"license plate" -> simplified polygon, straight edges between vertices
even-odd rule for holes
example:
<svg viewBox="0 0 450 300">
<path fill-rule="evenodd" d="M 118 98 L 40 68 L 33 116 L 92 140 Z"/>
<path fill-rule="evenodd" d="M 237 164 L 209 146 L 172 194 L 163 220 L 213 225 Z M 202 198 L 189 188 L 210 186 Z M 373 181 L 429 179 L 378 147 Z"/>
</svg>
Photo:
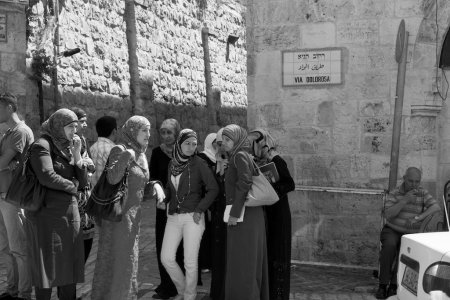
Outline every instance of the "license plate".
<svg viewBox="0 0 450 300">
<path fill-rule="evenodd" d="M 401 284 L 409 291 L 413 294 L 417 296 L 418 278 L 418 272 L 415 270 L 406 265 L 405 268 Z"/>
</svg>

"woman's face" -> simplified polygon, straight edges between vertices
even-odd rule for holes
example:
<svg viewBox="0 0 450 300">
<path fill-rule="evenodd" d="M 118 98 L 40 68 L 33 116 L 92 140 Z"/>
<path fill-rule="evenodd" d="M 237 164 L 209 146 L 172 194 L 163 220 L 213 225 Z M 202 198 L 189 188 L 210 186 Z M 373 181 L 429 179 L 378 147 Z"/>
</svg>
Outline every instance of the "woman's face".
<svg viewBox="0 0 450 300">
<path fill-rule="evenodd" d="M 83 135 L 84 134 L 87 127 L 87 117 L 84 117 L 80 118 L 78 122 L 79 124 L 78 130 L 79 134 Z"/>
<path fill-rule="evenodd" d="M 197 147 L 197 139 L 193 137 L 191 137 L 187 139 L 181 144 L 181 149 L 184 155 L 188 156 L 192 156 L 194 154 Z"/>
<path fill-rule="evenodd" d="M 71 142 L 74 137 L 74 136 L 77 131 L 78 126 L 78 122 L 73 122 L 65 126 L 64 127 L 64 131 L 66 138 Z"/>
<path fill-rule="evenodd" d="M 232 150 L 234 146 L 234 141 L 232 140 L 228 137 L 224 135 L 222 137 L 222 149 L 223 149 L 228 152 Z"/>
<path fill-rule="evenodd" d="M 161 128 L 160 130 L 161 142 L 167 146 L 172 146 L 175 142 L 176 138 L 175 136 L 175 132 L 173 129 L 165 128 Z"/>
<path fill-rule="evenodd" d="M 149 140 L 150 136 L 150 126 L 148 125 L 146 126 L 144 126 L 139 129 L 136 139 L 139 144 L 144 147 L 148 145 Z"/>
</svg>

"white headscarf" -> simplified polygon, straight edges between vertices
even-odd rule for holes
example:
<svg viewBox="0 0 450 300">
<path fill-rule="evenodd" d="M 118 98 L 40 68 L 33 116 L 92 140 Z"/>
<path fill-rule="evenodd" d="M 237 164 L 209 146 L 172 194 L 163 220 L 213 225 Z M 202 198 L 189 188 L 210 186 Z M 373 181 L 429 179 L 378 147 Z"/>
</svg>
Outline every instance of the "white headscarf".
<svg viewBox="0 0 450 300">
<path fill-rule="evenodd" d="M 216 163 L 216 159 L 217 149 L 214 148 L 213 143 L 216 139 L 217 134 L 215 133 L 209 133 L 204 142 L 204 151 L 201 151 L 214 163 Z"/>
</svg>

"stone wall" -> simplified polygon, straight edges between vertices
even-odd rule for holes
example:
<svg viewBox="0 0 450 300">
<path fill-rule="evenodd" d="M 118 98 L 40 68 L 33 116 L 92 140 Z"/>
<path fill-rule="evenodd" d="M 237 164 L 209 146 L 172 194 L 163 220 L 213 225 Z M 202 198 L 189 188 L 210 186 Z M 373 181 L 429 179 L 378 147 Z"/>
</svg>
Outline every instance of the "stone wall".
<svg viewBox="0 0 450 300">
<path fill-rule="evenodd" d="M 382 0 L 354 1 L 337 0 L 261 1 L 247 1 L 248 83 L 248 127 L 267 127 L 279 139 L 280 149 L 287 161 L 299 191 L 289 195 L 292 207 L 307 206 L 293 210 L 293 259 L 308 261 L 323 261 L 341 264 L 377 265 L 382 196 L 366 195 L 361 189 L 382 190 L 388 187 L 393 120 L 398 66 L 395 60 L 395 47 L 397 28 L 404 18 L 409 36 L 405 92 L 403 110 L 398 181 L 408 166 L 417 166 L 423 170 L 423 184 L 432 194 L 441 195 L 440 182 L 448 179 L 440 175 L 447 171 L 441 170 L 440 157 L 449 156 L 440 153 L 440 142 L 446 135 L 440 134 L 442 101 L 435 92 L 436 72 L 436 46 L 439 50 L 449 24 L 448 2 L 440 0 L 438 9 L 440 30 L 436 41 L 434 1 L 408 0 Z M 330 47 L 342 49 L 342 84 L 310 87 L 282 87 L 282 51 L 316 49 Z M 359 196 L 350 193 L 318 192 L 299 192 L 312 186 L 332 187 L 360 192 Z"/>
<path fill-rule="evenodd" d="M 139 0 L 135 2 L 139 68 L 141 80 L 142 97 L 146 116 L 150 118 L 152 125 L 159 125 L 163 117 L 179 117 L 183 127 L 190 127 L 199 132 L 202 138 L 213 129 L 207 121 L 206 94 L 204 72 L 203 50 L 201 40 L 201 30 L 206 25 L 214 35 L 209 38 L 212 79 L 212 86 L 222 92 L 218 113 L 224 119 L 239 123 L 245 123 L 247 98 L 246 83 L 245 14 L 244 7 L 234 1 L 208 1 L 206 6 L 204 1 L 182 0 L 165 0 L 161 1 Z M 117 117 L 121 123 L 130 116 L 128 50 L 126 41 L 123 0 L 103 0 L 97 1 L 68 0 L 60 1 L 59 24 L 59 40 L 60 52 L 78 47 L 82 52 L 70 57 L 63 57 L 58 60 L 58 77 L 59 91 L 62 101 L 61 106 L 80 106 L 86 108 L 92 125 L 97 117 L 107 114 Z M 45 23 L 45 17 L 52 14 L 45 0 L 35 0 L 30 2 L 29 31 L 27 58 L 29 69 L 36 49 L 40 47 L 39 39 L 51 26 L 50 22 Z M 54 110 L 53 89 L 48 78 L 44 85 L 45 110 L 47 115 Z M 27 85 L 28 103 L 37 112 L 37 91 L 36 84 L 30 80 Z M 226 61 L 226 43 L 229 34 L 240 36 L 238 42 L 230 47 L 229 61 Z M 47 54 L 52 57 L 52 43 L 50 38 L 45 46 Z M 96 136 L 93 129 L 88 135 L 88 140 L 94 140 Z M 154 131 L 152 145 L 157 144 L 157 135 Z M 35 117 L 33 125 L 38 126 Z"/>
<path fill-rule="evenodd" d="M 0 21 L 0 51 L 0 91 L 12 93 L 17 96 L 20 106 L 20 111 L 25 111 L 25 97 L 26 99 L 25 82 L 26 73 L 25 70 L 25 50 L 26 46 L 25 29 L 26 18 L 25 13 L 25 7 L 26 1 L 18 1 L 0 1 L 0 12 L 1 16 Z M 7 129 L 4 124 L 0 124 L 0 136 Z"/>
</svg>

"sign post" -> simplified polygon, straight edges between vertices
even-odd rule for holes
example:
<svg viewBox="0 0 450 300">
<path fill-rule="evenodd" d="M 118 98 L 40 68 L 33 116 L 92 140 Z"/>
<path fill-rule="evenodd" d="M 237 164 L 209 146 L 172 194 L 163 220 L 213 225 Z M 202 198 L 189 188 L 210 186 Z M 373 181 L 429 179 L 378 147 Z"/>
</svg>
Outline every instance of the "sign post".
<svg viewBox="0 0 450 300">
<path fill-rule="evenodd" d="M 392 140 L 390 163 L 389 185 L 388 189 L 390 191 L 396 187 L 397 181 L 398 168 L 399 152 L 400 140 L 404 92 L 407 59 L 408 41 L 409 33 L 405 29 L 405 23 L 403 19 L 400 23 L 397 36 L 395 53 L 395 57 L 398 64 L 398 69 L 396 90 L 395 103 L 393 127 Z"/>
</svg>

